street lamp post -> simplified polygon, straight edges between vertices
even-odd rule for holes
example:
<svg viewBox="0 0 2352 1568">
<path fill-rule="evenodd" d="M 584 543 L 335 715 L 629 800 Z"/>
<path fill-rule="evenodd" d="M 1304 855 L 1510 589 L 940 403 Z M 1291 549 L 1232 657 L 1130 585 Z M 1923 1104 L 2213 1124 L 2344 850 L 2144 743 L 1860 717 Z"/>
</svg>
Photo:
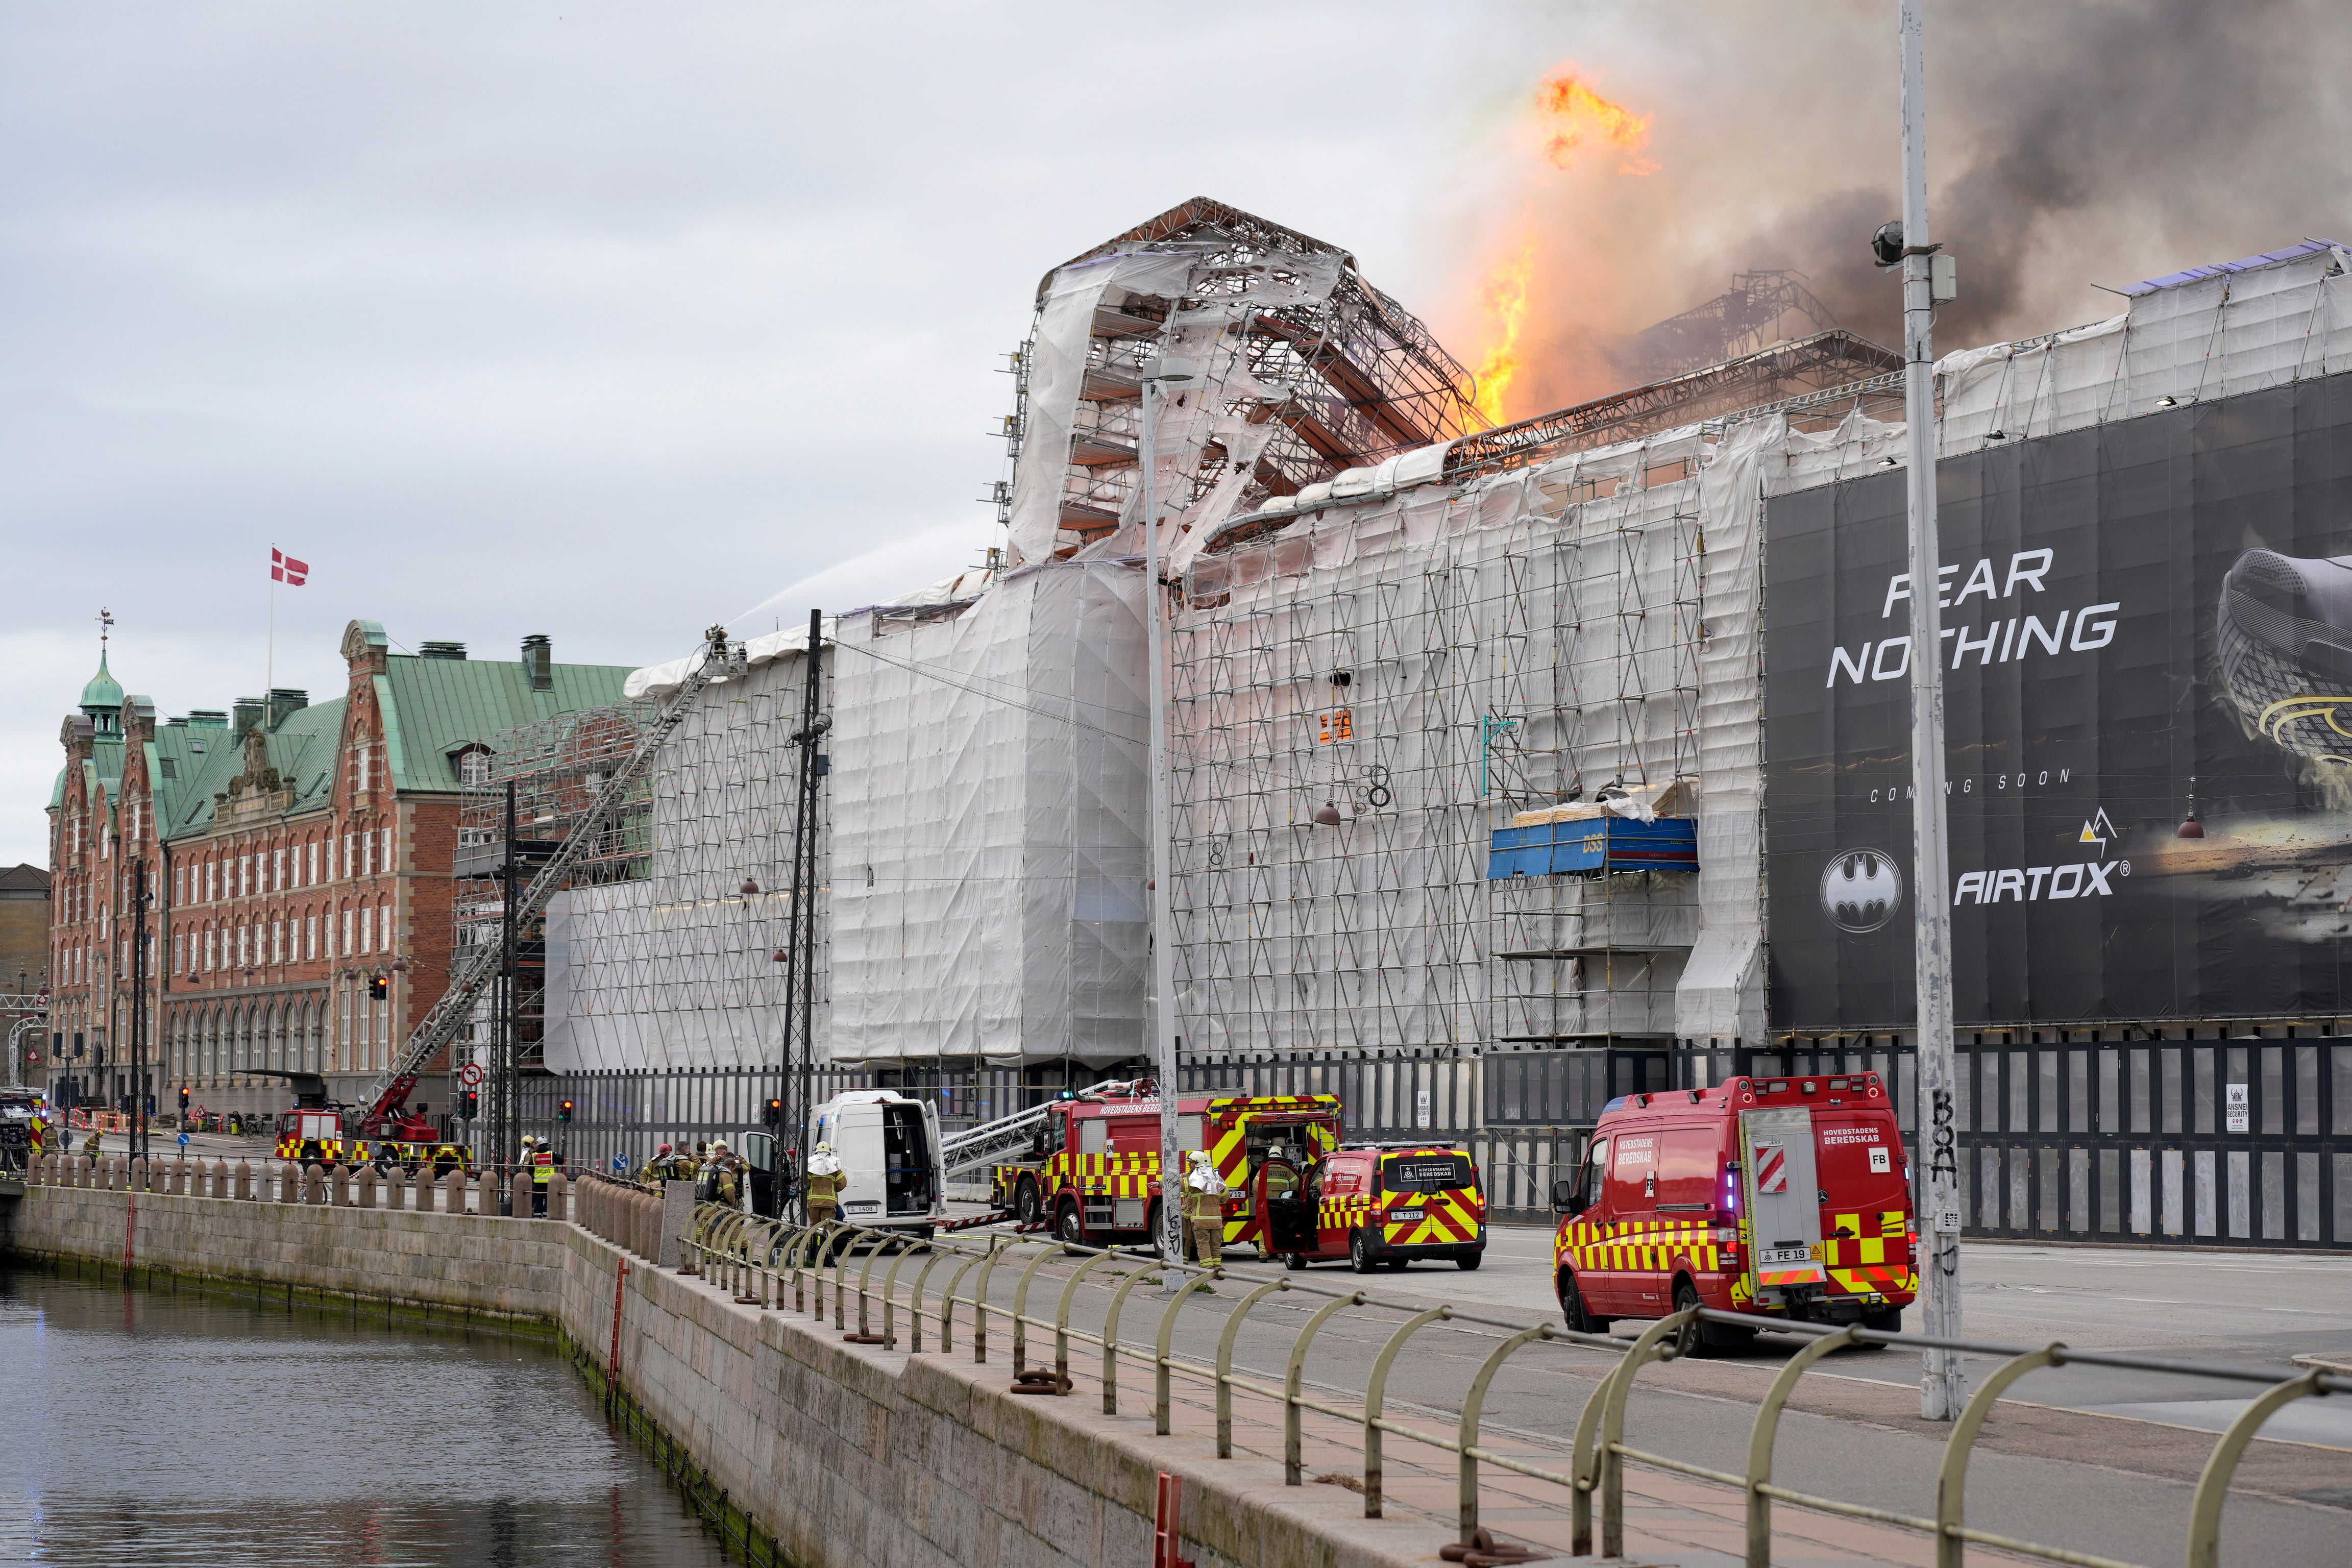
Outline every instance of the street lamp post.
<svg viewBox="0 0 2352 1568">
<path fill-rule="evenodd" d="M 1178 1096 L 1179 1020 L 1175 1009 L 1171 850 L 1171 808 L 1167 746 L 1168 711 L 1164 622 L 1167 595 L 1162 584 L 1156 478 L 1157 400 L 1163 386 L 1191 382 L 1198 373 L 1192 362 L 1162 356 L 1144 365 L 1141 392 L 1141 521 L 1145 538 L 1148 686 L 1152 977 L 1148 1009 L 1152 1023 L 1160 1123 L 1160 1247 L 1164 1289 L 1171 1293 L 1181 1288 L 1175 1267 L 1183 1255 L 1182 1173 L 1180 1168 Z"/>
<path fill-rule="evenodd" d="M 1900 20 L 1904 178 L 1901 260 L 1906 353 L 1909 596 L 1913 646 L 1910 672 L 1918 1117 L 1925 1266 L 1918 1268 L 1923 1332 L 1937 1339 L 1961 1336 L 1958 1220 L 1961 1194 L 1954 1134 L 1954 1047 L 1943 673 L 1941 665 L 1933 326 L 1935 247 L 1929 240 L 1926 172 L 1922 0 L 1901 0 Z M 1964 1366 L 1958 1352 L 1932 1348 L 1925 1352 L 1921 1407 L 1926 1420 L 1957 1420 L 1967 1400 Z"/>
</svg>

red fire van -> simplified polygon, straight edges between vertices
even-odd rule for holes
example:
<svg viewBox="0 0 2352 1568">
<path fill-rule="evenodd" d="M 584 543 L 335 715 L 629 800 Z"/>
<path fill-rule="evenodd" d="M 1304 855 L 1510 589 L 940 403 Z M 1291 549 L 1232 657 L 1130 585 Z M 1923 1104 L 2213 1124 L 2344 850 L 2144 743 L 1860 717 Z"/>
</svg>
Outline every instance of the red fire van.
<svg viewBox="0 0 2352 1568">
<path fill-rule="evenodd" d="M 1736 1078 L 1712 1089 L 1622 1096 L 1605 1106 L 1577 1175 L 1554 1184 L 1556 1293 L 1570 1329 L 1599 1332 L 1616 1318 L 1656 1318 L 1695 1304 L 1738 1312 L 1896 1330 L 1916 1290 L 1908 1164 L 1895 1110 L 1875 1073 L 1840 1077 Z M 1698 1343 L 1721 1347 L 1752 1336 L 1737 1329 L 1705 1324 Z"/>
</svg>

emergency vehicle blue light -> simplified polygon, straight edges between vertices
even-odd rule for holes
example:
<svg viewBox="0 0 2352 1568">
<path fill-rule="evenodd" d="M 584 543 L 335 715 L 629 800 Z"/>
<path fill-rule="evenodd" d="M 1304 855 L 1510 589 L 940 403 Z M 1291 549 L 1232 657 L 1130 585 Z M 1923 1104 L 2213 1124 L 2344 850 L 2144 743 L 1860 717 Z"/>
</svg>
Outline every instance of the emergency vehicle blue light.
<svg viewBox="0 0 2352 1568">
<path fill-rule="evenodd" d="M 1606 1102 L 1603 1108 L 1603 1114 L 1621 1109 L 1627 1103 L 1628 1097 L 1620 1096 L 1612 1099 Z"/>
</svg>

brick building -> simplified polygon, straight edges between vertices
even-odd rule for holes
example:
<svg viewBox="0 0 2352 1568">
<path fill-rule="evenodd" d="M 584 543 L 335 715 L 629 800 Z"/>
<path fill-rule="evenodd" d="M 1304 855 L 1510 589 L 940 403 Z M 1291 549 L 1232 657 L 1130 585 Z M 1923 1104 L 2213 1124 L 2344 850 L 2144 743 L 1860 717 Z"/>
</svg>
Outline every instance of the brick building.
<svg viewBox="0 0 2352 1568">
<path fill-rule="evenodd" d="M 147 911 L 150 1092 L 162 1111 L 186 1088 L 194 1103 L 216 1110 L 269 1111 L 289 1104 L 292 1075 L 322 1077 L 331 1100 L 356 1100 L 446 987 L 451 952 L 451 881 L 461 781 L 488 760 L 483 737 L 561 713 L 618 701 L 626 668 L 557 665 L 543 636 L 526 639 L 519 660 L 469 660 L 462 644 L 425 642 L 416 655 L 395 654 L 378 623 L 352 621 L 341 644 L 348 681 L 342 697 L 314 705 L 294 689 L 158 724 L 151 700 L 125 693 L 102 660 L 60 736 L 68 756 L 50 801 L 54 887 L 48 947 L 52 995 L 48 1081 L 53 1092 L 81 1101 L 118 1102 L 128 1094 L 135 899 L 142 868 L 152 900 Z M 436 1111 L 448 1108 L 445 1061 L 436 1061 L 414 1097 Z"/>
<path fill-rule="evenodd" d="M 10 1070 L 0 1081 L 26 1082 L 37 1061 L 27 1061 L 26 1046 L 47 1046 L 46 1023 L 36 998 L 47 991 L 50 877 L 44 868 L 26 863 L 0 870 L 0 994 L 7 999 L 0 1005 L 0 1042 L 13 1050 Z"/>
<path fill-rule="evenodd" d="M 0 993 L 37 994 L 47 988 L 50 874 L 38 867 L 26 863 L 0 870 Z"/>
</svg>

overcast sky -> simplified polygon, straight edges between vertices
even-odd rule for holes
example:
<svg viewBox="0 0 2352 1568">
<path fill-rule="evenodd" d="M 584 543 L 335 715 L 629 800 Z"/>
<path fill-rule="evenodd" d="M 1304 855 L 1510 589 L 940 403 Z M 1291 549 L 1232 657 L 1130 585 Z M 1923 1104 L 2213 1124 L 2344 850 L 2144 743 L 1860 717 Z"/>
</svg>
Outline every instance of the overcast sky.
<svg viewBox="0 0 2352 1568">
<path fill-rule="evenodd" d="M 1212 195 L 1354 249 L 1367 273 L 1475 359 L 1479 277 L 1534 202 L 1570 213 L 1618 169 L 1540 170 L 1527 130 L 1537 81 L 1570 59 L 1654 122 L 1653 253 L 1682 222 L 1715 247 L 1683 258 L 1714 278 L 1724 236 L 1853 186 L 1853 170 L 1783 158 L 1759 192 L 1757 164 L 1785 115 L 1883 184 L 1895 175 L 1892 4 L 1774 6 L 1769 39 L 1738 6 L 1580 5 L 786 5 L 709 4 L 16 4 L 0 26 L 0 502 L 14 593 L 0 635 L 0 863 L 41 862 L 58 726 L 96 663 L 96 615 L 114 611 L 113 671 L 167 716 L 257 691 L 264 682 L 268 554 L 273 542 L 312 563 L 311 584 L 277 601 L 277 681 L 340 694 L 339 631 L 353 616 L 380 620 L 397 647 L 456 637 L 482 658 L 511 657 L 523 633 L 550 633 L 560 658 L 635 665 L 677 656 L 714 619 L 751 631 L 919 585 L 974 562 L 998 531 L 979 497 L 1002 472 L 1003 355 L 1024 335 L 1038 277 L 1055 263 L 1192 195 Z M 2219 253 L 2150 254 L 2107 268 L 2132 277 L 2297 238 L 2325 218 L 2292 208 L 2206 237 Z M 2028 302 L 2054 326 L 2104 312 L 2077 284 L 2074 300 Z M 1822 91 L 1823 59 L 1849 88 Z"/>
</svg>

